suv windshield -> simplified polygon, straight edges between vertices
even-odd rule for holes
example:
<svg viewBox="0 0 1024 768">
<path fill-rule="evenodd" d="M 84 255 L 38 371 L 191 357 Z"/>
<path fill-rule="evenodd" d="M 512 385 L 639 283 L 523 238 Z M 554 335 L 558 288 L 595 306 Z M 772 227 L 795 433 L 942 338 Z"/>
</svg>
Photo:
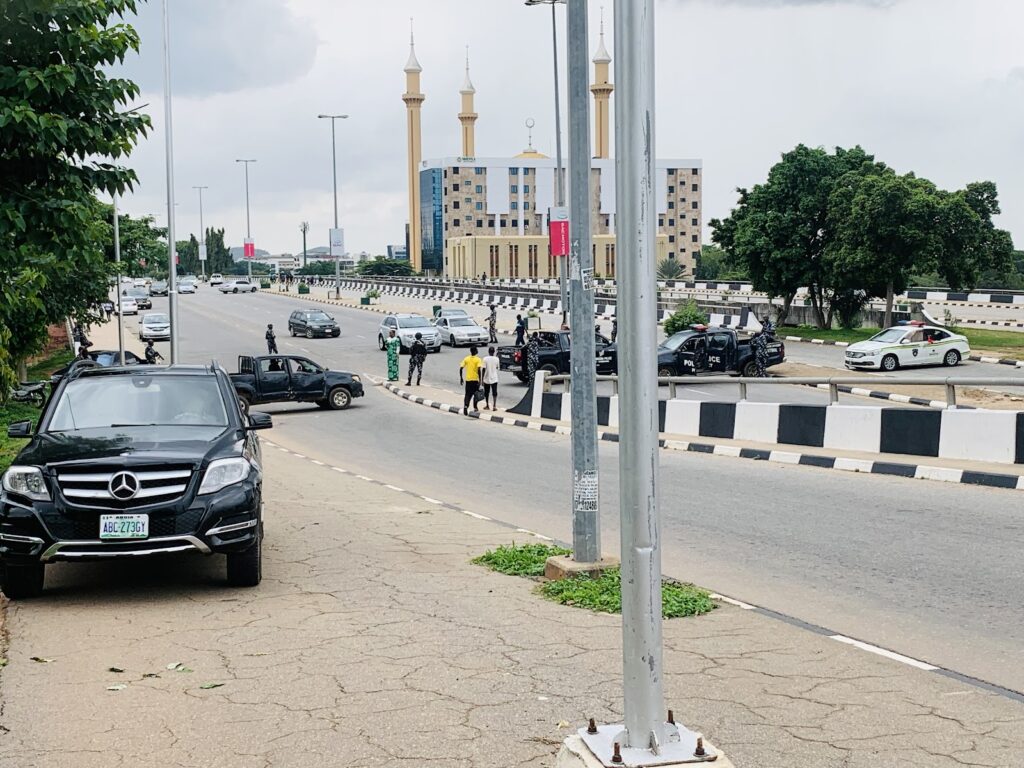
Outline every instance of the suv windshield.
<svg viewBox="0 0 1024 768">
<path fill-rule="evenodd" d="M 312 312 L 305 315 L 307 321 L 314 322 L 330 322 L 331 318 L 327 314 L 323 312 Z"/>
<path fill-rule="evenodd" d="M 869 339 L 870 341 L 890 343 L 898 341 L 905 335 L 906 331 L 902 329 L 887 329 L 877 334 Z"/>
<path fill-rule="evenodd" d="M 686 333 L 684 334 L 675 334 L 660 345 L 662 348 L 671 351 L 676 351 L 688 339 L 694 334 Z"/>
<path fill-rule="evenodd" d="M 211 376 L 165 376 L 133 375 L 82 378 L 69 382 L 55 408 L 47 430 L 51 432 L 64 432 L 100 428 L 140 426 L 183 426 L 226 427 L 228 420 L 217 379 Z"/>
<path fill-rule="evenodd" d="M 397 318 L 399 327 L 404 328 L 413 328 L 430 327 L 430 325 L 425 318 L 417 316 L 418 317 Z"/>
</svg>

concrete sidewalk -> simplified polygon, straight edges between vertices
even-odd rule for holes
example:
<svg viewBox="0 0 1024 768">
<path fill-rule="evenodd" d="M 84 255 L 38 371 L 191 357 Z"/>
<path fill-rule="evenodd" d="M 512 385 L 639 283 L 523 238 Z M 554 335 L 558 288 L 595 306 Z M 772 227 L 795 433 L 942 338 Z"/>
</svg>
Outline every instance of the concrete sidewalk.
<svg viewBox="0 0 1024 768">
<path fill-rule="evenodd" d="M 39 600 L 7 605 L 8 663 L 0 676 L 3 703 L 0 766 L 15 768 L 57 767 L 194 768 L 420 766 L 490 768 L 551 766 L 561 740 L 589 716 L 608 722 L 620 719 L 620 618 L 548 603 L 533 593 L 532 581 L 491 573 L 467 561 L 486 549 L 531 535 L 403 489 L 397 472 L 376 481 L 334 469 L 326 460 L 267 446 L 266 576 L 260 588 L 240 591 L 222 586 L 222 562 L 202 559 L 51 567 L 48 592 Z M 724 605 L 706 617 L 665 622 L 666 692 L 677 719 L 703 732 L 739 766 L 750 768 L 855 768 L 1019 766 L 1024 749 L 1024 704 L 736 606 Z"/>
</svg>

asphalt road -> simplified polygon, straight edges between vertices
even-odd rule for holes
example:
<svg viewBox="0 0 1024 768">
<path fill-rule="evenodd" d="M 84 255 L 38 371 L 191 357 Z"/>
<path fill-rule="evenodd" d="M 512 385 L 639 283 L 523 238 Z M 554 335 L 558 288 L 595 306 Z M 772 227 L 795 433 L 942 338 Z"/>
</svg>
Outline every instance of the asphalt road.
<svg viewBox="0 0 1024 768">
<path fill-rule="evenodd" d="M 1024 611 L 1018 598 L 1024 588 L 1024 516 L 1017 492 L 760 463 L 723 457 L 660 452 L 664 571 L 734 597 L 1018 691 L 1024 691 Z M 271 439 L 309 455 L 564 540 L 569 539 L 569 438 L 464 419 L 401 401 L 380 388 L 369 387 L 368 395 L 343 414 L 289 405 L 264 407 L 276 417 Z M 181 296 L 181 352 L 185 363 L 217 359 L 232 369 L 236 355 L 261 353 L 266 322 L 284 329 L 288 313 L 302 301 L 267 295 L 221 295 L 205 288 L 196 296 Z M 304 354 L 331 367 L 382 375 L 385 361 L 376 347 L 377 314 L 339 308 L 333 311 L 344 329 L 341 339 L 311 341 L 279 335 L 280 351 Z M 601 444 L 602 519 L 605 551 L 618 551 L 617 447 Z M 428 376 L 457 380 L 457 355 L 448 349 L 428 360 Z"/>
</svg>

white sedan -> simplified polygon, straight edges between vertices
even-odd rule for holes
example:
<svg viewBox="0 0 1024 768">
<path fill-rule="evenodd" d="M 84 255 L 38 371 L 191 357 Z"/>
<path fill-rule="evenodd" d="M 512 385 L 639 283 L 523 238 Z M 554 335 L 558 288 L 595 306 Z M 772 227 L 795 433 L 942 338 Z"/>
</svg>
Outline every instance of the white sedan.
<svg viewBox="0 0 1024 768">
<path fill-rule="evenodd" d="M 845 353 L 845 366 L 850 369 L 872 369 L 892 372 L 902 367 L 932 365 L 954 366 L 971 354 L 967 337 L 953 333 L 946 329 L 915 322 L 886 329 L 867 340 L 850 345 Z"/>
<path fill-rule="evenodd" d="M 170 340 L 170 323 L 168 315 L 161 313 L 149 313 L 141 317 L 139 328 L 139 337 L 140 341 L 155 340 Z"/>
<path fill-rule="evenodd" d="M 446 343 L 453 347 L 464 345 L 482 345 L 487 343 L 489 336 L 487 330 L 480 326 L 471 317 L 458 317 L 440 316 L 435 319 L 434 323 L 441 338 L 442 343 Z"/>
<path fill-rule="evenodd" d="M 223 283 L 218 286 L 218 290 L 222 293 L 234 293 L 257 292 L 257 286 L 244 279 L 232 280 Z"/>
<path fill-rule="evenodd" d="M 184 280 L 178 283 L 178 294 L 196 294 L 196 282 L 189 280 Z"/>
<path fill-rule="evenodd" d="M 126 295 L 122 295 L 120 301 L 120 310 L 122 315 L 134 314 L 135 315 L 139 315 L 139 308 L 135 298 Z M 115 313 L 117 310 L 117 305 L 115 302 Z"/>
</svg>

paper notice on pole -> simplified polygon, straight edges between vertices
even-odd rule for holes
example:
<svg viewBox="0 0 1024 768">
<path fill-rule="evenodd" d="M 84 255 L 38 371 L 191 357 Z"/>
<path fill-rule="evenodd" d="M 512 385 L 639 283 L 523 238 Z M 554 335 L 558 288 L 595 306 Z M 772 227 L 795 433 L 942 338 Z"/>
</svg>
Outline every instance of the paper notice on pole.
<svg viewBox="0 0 1024 768">
<path fill-rule="evenodd" d="M 581 269 L 581 275 L 582 287 L 584 291 L 592 291 L 594 287 L 594 268 L 587 268 L 585 269 Z"/>
<path fill-rule="evenodd" d="M 330 246 L 330 255 L 336 259 L 344 256 L 344 232 L 342 228 L 332 228 L 329 230 Z"/>
<path fill-rule="evenodd" d="M 586 470 L 575 475 L 573 493 L 573 506 L 575 511 L 592 512 L 598 512 L 599 493 L 598 474 L 597 470 Z"/>
<path fill-rule="evenodd" d="M 207 261 L 207 248 L 205 244 L 199 244 L 199 260 L 204 262 Z"/>
</svg>

